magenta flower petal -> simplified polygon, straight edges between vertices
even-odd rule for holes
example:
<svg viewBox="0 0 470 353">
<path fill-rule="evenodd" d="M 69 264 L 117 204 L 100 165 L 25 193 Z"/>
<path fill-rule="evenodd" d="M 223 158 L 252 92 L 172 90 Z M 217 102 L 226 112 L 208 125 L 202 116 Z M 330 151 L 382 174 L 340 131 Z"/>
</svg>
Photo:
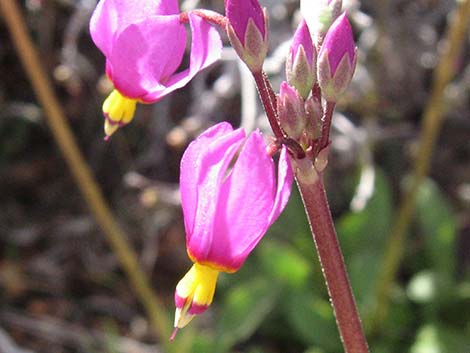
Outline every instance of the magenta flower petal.
<svg viewBox="0 0 470 353">
<path fill-rule="evenodd" d="M 189 145 L 184 154 L 181 161 L 180 186 L 186 233 L 192 235 L 197 207 L 198 197 L 197 189 L 199 182 L 199 177 L 202 167 L 201 162 L 202 152 L 208 144 L 219 136 L 230 133 L 233 129 L 229 123 L 220 123 L 207 130 Z"/>
<path fill-rule="evenodd" d="M 264 141 L 260 132 L 255 132 L 250 135 L 242 149 L 229 176 L 221 187 L 215 215 L 213 244 L 208 256 L 211 262 L 233 269 L 238 269 L 265 233 L 269 224 L 269 217 L 275 197 L 274 193 L 275 189 L 274 163 L 271 157 L 267 155 Z"/>
<path fill-rule="evenodd" d="M 115 86 L 120 92 L 128 97 L 143 99 L 151 91 L 158 89 L 163 90 L 165 81 L 179 66 L 184 55 L 186 44 L 186 28 L 180 23 L 179 14 L 170 16 L 153 16 L 134 24 L 129 25 L 116 40 L 112 52 L 108 57 L 108 70 Z"/>
<path fill-rule="evenodd" d="M 234 272 L 242 265 L 246 258 L 278 216 L 286 204 L 290 193 L 293 176 L 286 150 L 282 149 L 277 179 L 273 159 L 267 154 L 265 143 L 260 132 L 256 131 L 246 138 L 243 129 L 234 130 L 227 123 L 217 125 L 203 134 L 190 145 L 184 154 L 181 164 L 180 184 L 187 241 L 188 253 L 194 262 L 213 268 L 219 271 Z"/>
<path fill-rule="evenodd" d="M 151 91 L 144 97 L 144 101 L 155 101 L 167 94 L 175 90 L 184 86 L 200 71 L 217 61 L 220 57 L 222 49 L 222 43 L 219 35 L 216 29 L 203 19 L 192 13 L 188 13 L 192 34 L 192 38 L 190 60 L 190 64 L 189 68 L 181 72 L 175 74 L 167 79 L 162 81 L 163 89 L 158 88 Z M 170 45 L 175 44 L 170 41 Z"/>
<path fill-rule="evenodd" d="M 196 169 L 181 171 L 182 181 L 187 180 L 192 176 L 197 182 L 197 195 L 191 196 L 192 202 L 197 197 L 197 204 L 196 208 L 192 205 L 186 209 L 186 203 L 183 207 L 185 218 L 187 213 L 194 215 L 193 220 L 188 221 L 187 227 L 191 228 L 187 234 L 187 244 L 188 250 L 193 257 L 199 259 L 205 259 L 212 245 L 214 215 L 216 211 L 218 197 L 220 190 L 220 186 L 226 174 L 226 172 L 236 153 L 245 139 L 245 134 L 242 129 L 238 129 L 209 140 L 202 140 L 198 141 L 204 151 L 192 161 L 197 167 Z M 181 200 L 186 200 L 183 196 Z M 186 167 L 191 164 L 185 164 Z"/>
<path fill-rule="evenodd" d="M 129 25 L 140 21 L 150 16 L 157 15 L 170 15 L 179 13 L 178 4 L 177 0 L 101 0 L 96 7 L 90 21 L 90 32 L 95 43 L 106 56 L 110 55 L 114 44 L 115 39 L 123 29 Z"/>
<path fill-rule="evenodd" d="M 270 226 L 279 216 L 286 206 L 290 196 L 292 186 L 293 178 L 293 172 L 292 168 L 287 151 L 286 147 L 283 147 L 280 155 L 278 169 L 277 187 L 276 196 L 273 207 L 269 216 L 268 222 Z"/>
</svg>

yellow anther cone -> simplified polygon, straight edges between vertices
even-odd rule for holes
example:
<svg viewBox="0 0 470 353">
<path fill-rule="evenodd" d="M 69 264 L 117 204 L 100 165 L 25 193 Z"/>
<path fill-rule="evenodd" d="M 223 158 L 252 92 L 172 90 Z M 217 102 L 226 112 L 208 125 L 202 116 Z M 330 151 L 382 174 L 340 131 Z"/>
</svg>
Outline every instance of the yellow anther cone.
<svg viewBox="0 0 470 353">
<path fill-rule="evenodd" d="M 181 279 L 176 288 L 176 296 L 178 301 L 184 304 L 176 309 L 174 326 L 178 328 L 182 328 L 190 322 L 194 316 L 201 313 L 206 310 L 208 306 L 212 303 L 215 291 L 217 279 L 220 272 L 212 267 L 196 263 L 195 263 L 182 279 Z"/>
<path fill-rule="evenodd" d="M 106 120 L 105 119 L 104 130 L 106 135 L 106 139 L 110 137 L 118 128 L 129 123 L 133 119 L 136 107 L 137 100 L 123 96 L 118 90 L 114 89 L 106 99 L 104 102 L 102 107 Z"/>
</svg>

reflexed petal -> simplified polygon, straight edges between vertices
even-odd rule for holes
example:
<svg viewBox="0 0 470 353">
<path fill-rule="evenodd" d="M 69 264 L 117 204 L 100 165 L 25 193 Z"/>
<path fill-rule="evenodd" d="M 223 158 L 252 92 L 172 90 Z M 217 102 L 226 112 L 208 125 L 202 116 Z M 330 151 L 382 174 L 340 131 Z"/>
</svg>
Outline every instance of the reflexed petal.
<svg viewBox="0 0 470 353">
<path fill-rule="evenodd" d="M 214 228 L 214 243 L 208 256 L 208 261 L 233 269 L 238 269 L 248 255 L 264 234 L 269 224 L 268 220 L 274 201 L 275 180 L 273 159 L 266 154 L 266 147 L 260 132 L 254 132 L 247 140 L 236 162 L 230 175 L 222 186 L 217 205 Z"/>
<path fill-rule="evenodd" d="M 188 251 L 194 259 L 201 262 L 206 260 L 206 256 L 212 245 L 214 216 L 217 208 L 219 207 L 218 202 L 220 187 L 225 176 L 226 172 L 236 153 L 245 139 L 245 133 L 243 129 L 238 129 L 229 133 L 223 135 L 214 140 L 207 141 L 196 162 L 198 172 L 197 176 L 193 171 L 186 170 L 186 180 L 192 174 L 197 181 L 197 205 L 194 217 L 193 228 L 188 230 L 187 235 L 187 245 Z M 184 209 L 185 215 L 186 219 L 186 210 Z"/>
<path fill-rule="evenodd" d="M 224 122 L 216 125 L 208 129 L 193 141 L 189 145 L 184 153 L 181 161 L 180 184 L 180 190 L 184 215 L 186 234 L 191 234 L 194 226 L 194 220 L 197 207 L 197 190 L 201 165 L 200 161 L 205 148 L 210 141 L 221 135 L 226 134 L 234 130 L 229 123 Z"/>
<path fill-rule="evenodd" d="M 138 22 L 150 16 L 157 15 L 169 15 L 179 13 L 178 4 L 177 0 L 101 0 L 96 7 L 90 20 L 90 32 L 94 42 L 106 56 L 110 55 L 116 38 L 129 24 Z"/>
<path fill-rule="evenodd" d="M 120 92 L 128 97 L 142 99 L 148 92 L 158 89 L 163 90 L 162 81 L 166 80 L 179 66 L 184 55 L 186 43 L 186 31 L 184 25 L 180 23 L 179 15 L 171 16 L 154 16 L 127 27 L 119 36 L 116 41 L 111 54 L 108 58 L 108 62 L 114 85 Z"/>
<path fill-rule="evenodd" d="M 189 13 L 189 17 L 192 34 L 192 38 L 190 60 L 190 64 L 189 68 L 170 77 L 163 83 L 164 87 L 157 88 L 151 91 L 147 96 L 142 98 L 146 101 L 154 101 L 171 92 L 186 85 L 197 73 L 215 62 L 220 58 L 222 47 L 222 43 L 219 35 L 216 29 L 204 20 L 195 14 Z M 170 41 L 169 44 L 175 44 Z"/>
<path fill-rule="evenodd" d="M 281 151 L 279 160 L 278 171 L 277 187 L 276 196 L 272 210 L 268 221 L 270 226 L 273 222 L 274 223 L 285 207 L 289 199 L 291 191 L 293 179 L 293 173 L 292 168 L 287 151 L 286 147 L 283 147 Z"/>
</svg>

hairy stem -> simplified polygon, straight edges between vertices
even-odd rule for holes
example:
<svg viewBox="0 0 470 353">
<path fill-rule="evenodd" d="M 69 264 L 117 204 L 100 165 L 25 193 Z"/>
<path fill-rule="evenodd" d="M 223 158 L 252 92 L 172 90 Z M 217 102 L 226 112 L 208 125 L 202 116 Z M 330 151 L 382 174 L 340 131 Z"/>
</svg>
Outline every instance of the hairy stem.
<svg viewBox="0 0 470 353">
<path fill-rule="evenodd" d="M 322 122 L 321 137 L 320 146 L 319 144 L 320 150 L 328 146 L 329 142 L 329 138 L 332 118 L 335 107 L 335 103 L 333 102 L 328 102 L 327 100 Z"/>
<path fill-rule="evenodd" d="M 255 80 L 259 95 L 261 100 L 268 119 L 274 134 L 277 139 L 281 139 L 285 136 L 280 127 L 277 114 L 277 109 L 276 96 L 269 81 L 266 76 L 264 72 L 260 71 L 261 72 L 253 72 L 253 76 Z"/>
<path fill-rule="evenodd" d="M 464 42 L 467 27 L 470 17 L 470 0 L 459 1 L 451 20 L 449 20 L 446 38 L 447 45 L 434 72 L 432 90 L 423 114 L 423 124 L 419 139 L 419 147 L 413 171 L 411 184 L 407 191 L 399 208 L 395 222 L 391 229 L 384 259 L 378 275 L 379 282 L 376 291 L 376 305 L 367 324 L 368 331 L 372 334 L 377 333 L 386 318 L 389 308 L 389 294 L 401 261 L 405 247 L 405 236 L 414 212 L 417 193 L 429 170 L 432 155 L 443 120 L 444 114 L 444 90 L 456 72 L 457 58 Z"/>
<path fill-rule="evenodd" d="M 149 283 L 137 260 L 137 256 L 126 239 L 125 235 L 116 222 L 78 147 L 56 96 L 40 62 L 37 51 L 27 31 L 24 19 L 18 7 L 18 2 L 10 0 L 0 0 L 0 6 L 6 24 L 9 30 L 19 56 L 25 68 L 38 99 L 44 110 L 47 121 L 55 139 L 87 204 L 106 237 L 111 247 L 119 259 L 120 263 L 127 275 L 131 284 L 145 309 L 158 337 L 160 337 L 163 344 L 167 345 L 165 338 L 169 336 L 171 325 L 168 321 L 163 307 L 153 292 Z"/>
<path fill-rule="evenodd" d="M 369 352 L 367 342 L 364 335 L 360 319 L 350 285 L 341 250 L 338 241 L 327 199 L 321 174 L 316 174 L 311 166 L 314 177 L 307 180 L 302 176 L 297 175 L 296 179 L 302 198 L 323 272 L 328 291 L 335 315 L 342 342 L 346 353 L 365 353 Z"/>
</svg>

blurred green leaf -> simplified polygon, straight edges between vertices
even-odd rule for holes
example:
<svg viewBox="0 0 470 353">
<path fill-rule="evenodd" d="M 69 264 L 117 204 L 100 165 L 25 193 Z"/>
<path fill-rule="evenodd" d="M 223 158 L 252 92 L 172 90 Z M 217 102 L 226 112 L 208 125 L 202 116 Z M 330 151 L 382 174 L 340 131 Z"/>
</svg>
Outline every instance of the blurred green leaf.
<svg viewBox="0 0 470 353">
<path fill-rule="evenodd" d="M 470 350 L 470 335 L 466 335 L 462 332 L 459 332 L 437 324 L 427 324 L 418 331 L 415 342 L 411 348 L 410 353 L 468 353 Z"/>
<path fill-rule="evenodd" d="M 263 243 L 259 250 L 260 259 L 264 272 L 274 279 L 272 281 L 279 281 L 292 287 L 298 288 L 305 284 L 308 277 L 311 271 L 310 266 L 311 266 L 298 250 L 295 249 L 287 243 L 282 243 L 271 239 L 271 241 Z"/>
<path fill-rule="evenodd" d="M 414 301 L 420 303 L 428 303 L 435 299 L 437 290 L 436 275 L 431 271 L 422 271 L 414 276 L 409 283 L 407 289 L 407 293 L 409 298 Z"/>
<path fill-rule="evenodd" d="M 379 169 L 375 170 L 374 191 L 369 201 L 362 211 L 358 212 L 350 212 L 337 221 L 337 231 L 340 239 L 340 243 L 343 250 L 352 287 L 358 303 L 363 313 L 365 307 L 369 306 L 372 294 L 376 285 L 377 272 L 385 249 L 386 237 L 390 227 L 392 218 L 392 204 L 391 189 L 387 179 Z"/>
<path fill-rule="evenodd" d="M 313 347 L 314 348 L 310 348 L 303 353 L 325 353 L 325 351 L 319 348 Z"/>
<path fill-rule="evenodd" d="M 194 353 L 202 353 L 213 352 L 214 350 L 214 344 L 213 337 L 211 337 L 200 332 L 198 332 L 198 334 L 193 337 L 191 344 L 191 352 Z"/>
<path fill-rule="evenodd" d="M 362 249 L 369 249 L 377 253 L 382 252 L 387 233 L 391 224 L 392 214 L 392 202 L 390 184 L 380 169 L 376 169 L 375 174 L 374 191 L 372 196 L 364 209 L 359 212 L 350 212 L 341 218 L 336 222 L 337 228 L 343 250 L 347 258 L 355 254 Z"/>
<path fill-rule="evenodd" d="M 221 353 L 229 350 L 233 345 L 250 337 L 273 309 L 279 294 L 279 288 L 273 285 L 272 281 L 263 277 L 254 277 L 250 281 L 241 283 L 227 291 L 224 299 L 220 306 L 218 317 L 215 352 Z"/>
<path fill-rule="evenodd" d="M 417 217 L 420 228 L 423 233 L 426 255 L 431 262 L 431 266 L 449 278 L 453 277 L 455 268 L 455 253 L 456 219 L 448 201 L 433 181 L 428 180 L 420 187 L 417 198 Z"/>
<path fill-rule="evenodd" d="M 385 321 L 382 326 L 382 336 L 380 342 L 375 343 L 388 346 L 392 349 L 388 350 L 392 353 L 397 352 L 402 352 L 406 351 L 410 344 L 412 338 L 409 333 L 415 331 L 418 319 L 416 309 L 408 299 L 402 287 L 396 286 L 392 291 L 391 295 L 390 310 Z M 374 352 L 387 352 L 383 350 L 375 349 L 370 351 Z"/>
<path fill-rule="evenodd" d="M 247 351 L 247 353 L 265 353 L 268 352 L 261 347 L 255 346 L 254 346 L 253 347 L 249 347 Z"/>
<path fill-rule="evenodd" d="M 298 239 L 306 239 L 311 238 L 310 231 L 303 205 L 299 192 L 295 184 L 292 186 L 292 192 L 285 210 L 281 214 L 277 221 L 270 227 L 267 238 L 272 238 L 272 237 L 295 241 Z"/>
<path fill-rule="evenodd" d="M 306 344 L 324 349 L 328 352 L 332 352 L 341 351 L 341 344 L 332 308 L 328 301 L 316 296 L 311 292 L 303 291 L 291 291 L 290 295 L 284 301 L 284 306 L 288 322 L 293 327 L 293 334 L 297 336 Z"/>
</svg>

